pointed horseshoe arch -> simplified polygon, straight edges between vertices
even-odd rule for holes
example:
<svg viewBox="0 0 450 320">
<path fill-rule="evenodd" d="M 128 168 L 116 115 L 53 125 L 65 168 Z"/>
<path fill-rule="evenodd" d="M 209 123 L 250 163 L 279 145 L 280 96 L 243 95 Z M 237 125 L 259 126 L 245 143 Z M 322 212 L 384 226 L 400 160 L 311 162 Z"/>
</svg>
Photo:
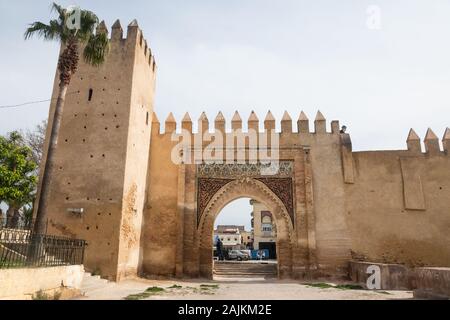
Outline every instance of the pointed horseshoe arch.
<svg viewBox="0 0 450 320">
<path fill-rule="evenodd" d="M 214 222 L 224 207 L 233 201 L 242 198 L 252 198 L 264 204 L 272 213 L 275 219 L 277 228 L 278 273 L 280 278 L 290 277 L 292 270 L 292 249 L 294 242 L 294 226 L 286 207 L 276 194 L 269 189 L 265 184 L 255 179 L 249 178 L 244 178 L 230 182 L 218 190 L 206 206 L 204 212 L 199 221 L 197 236 L 200 252 L 200 274 L 204 277 L 211 278 L 213 269 L 213 254 L 212 249 L 214 226 Z"/>
</svg>

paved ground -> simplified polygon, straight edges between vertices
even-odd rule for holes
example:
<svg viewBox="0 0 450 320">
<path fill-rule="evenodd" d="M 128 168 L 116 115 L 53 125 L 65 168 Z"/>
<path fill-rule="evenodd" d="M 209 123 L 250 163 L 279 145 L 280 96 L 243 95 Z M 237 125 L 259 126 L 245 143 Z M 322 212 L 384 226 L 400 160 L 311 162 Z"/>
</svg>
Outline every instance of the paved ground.
<svg viewBox="0 0 450 320">
<path fill-rule="evenodd" d="M 247 299 L 256 300 L 340 300 L 379 300 L 402 299 L 413 299 L 412 292 L 400 291 L 382 292 L 329 288 L 319 288 L 293 281 L 267 280 L 260 278 L 242 279 L 218 278 L 213 281 L 206 281 L 146 280 L 142 279 L 128 280 L 118 284 L 110 283 L 103 288 L 98 288 L 87 292 L 85 296 L 79 299 L 94 300 L 119 300 L 127 298 L 154 300 L 243 300 Z M 153 288 L 150 292 L 144 293 L 148 288 Z M 315 284 L 324 283 L 316 280 Z"/>
</svg>

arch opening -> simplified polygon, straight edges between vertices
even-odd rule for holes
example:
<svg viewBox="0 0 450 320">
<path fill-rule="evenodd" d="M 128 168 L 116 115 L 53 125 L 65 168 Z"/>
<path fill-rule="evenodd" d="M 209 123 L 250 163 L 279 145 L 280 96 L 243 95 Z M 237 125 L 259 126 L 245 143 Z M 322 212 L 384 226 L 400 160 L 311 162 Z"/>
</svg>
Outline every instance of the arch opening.
<svg viewBox="0 0 450 320">
<path fill-rule="evenodd" d="M 200 273 L 202 277 L 213 278 L 214 262 L 213 246 L 214 240 L 214 228 L 216 219 L 225 207 L 234 201 L 245 198 L 252 199 L 253 203 L 259 203 L 263 212 L 265 217 L 271 216 L 272 226 L 275 225 L 276 236 L 275 241 L 276 273 L 280 279 L 290 277 L 292 268 L 293 224 L 285 207 L 279 198 L 266 186 L 261 182 L 255 179 L 245 178 L 238 180 L 232 181 L 220 189 L 209 202 L 199 222 L 198 233 L 198 237 L 200 253 Z M 261 228 L 263 227 L 263 223 L 260 224 Z M 268 218 L 264 220 L 268 223 Z"/>
<path fill-rule="evenodd" d="M 277 235 L 276 222 L 272 214 L 264 204 L 250 198 L 241 198 L 234 200 L 223 208 L 215 220 L 213 240 L 213 278 L 216 280 L 227 278 L 250 278 L 267 279 L 277 277 L 277 264 L 276 245 Z"/>
</svg>

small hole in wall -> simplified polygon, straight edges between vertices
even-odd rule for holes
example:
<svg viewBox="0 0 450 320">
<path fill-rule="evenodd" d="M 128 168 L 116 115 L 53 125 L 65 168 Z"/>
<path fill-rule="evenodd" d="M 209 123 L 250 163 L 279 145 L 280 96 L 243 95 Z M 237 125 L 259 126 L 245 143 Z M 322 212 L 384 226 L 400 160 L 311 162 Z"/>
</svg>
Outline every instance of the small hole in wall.
<svg viewBox="0 0 450 320">
<path fill-rule="evenodd" d="M 99 230 L 99 228 L 100 227 L 96 226 L 96 230 Z"/>
<path fill-rule="evenodd" d="M 108 127 L 105 127 L 105 131 L 109 130 L 108 129 Z"/>
<path fill-rule="evenodd" d="M 98 216 L 101 216 L 101 213 L 98 213 Z"/>
<path fill-rule="evenodd" d="M 66 183 L 69 185 L 71 185 L 71 182 Z"/>
<path fill-rule="evenodd" d="M 59 167 L 59 170 L 63 170 L 63 167 Z"/>
<path fill-rule="evenodd" d="M 89 101 L 91 101 L 93 96 L 93 89 L 89 89 L 88 100 Z"/>
<path fill-rule="evenodd" d="M 69 201 L 70 199 L 70 197 L 66 197 L 66 200 Z"/>
<path fill-rule="evenodd" d="M 84 126 L 84 129 L 87 129 L 87 126 Z"/>
<path fill-rule="evenodd" d="M 83 141 L 84 144 L 86 141 L 86 139 L 81 140 Z"/>
<path fill-rule="evenodd" d="M 87 201 L 91 200 L 89 199 L 91 198 L 87 197 Z"/>
<path fill-rule="evenodd" d="M 87 229 L 85 230 L 88 230 L 89 232 L 90 228 L 89 226 L 85 228 Z"/>
<path fill-rule="evenodd" d="M 88 114 L 85 114 L 85 117 L 88 117 Z"/>
<path fill-rule="evenodd" d="M 68 139 L 65 139 L 66 144 L 68 141 Z"/>
<path fill-rule="evenodd" d="M 105 88 L 103 88 L 102 90 L 104 93 L 105 89 Z"/>
<path fill-rule="evenodd" d="M 112 214 L 110 213 L 107 215 L 112 216 Z"/>
<path fill-rule="evenodd" d="M 114 117 L 117 118 L 117 114 L 115 114 Z"/>
<path fill-rule="evenodd" d="M 119 103 L 120 102 L 116 101 L 116 104 L 119 105 Z"/>
<path fill-rule="evenodd" d="M 94 158 L 94 156 L 92 155 L 90 155 L 90 158 Z"/>
<path fill-rule="evenodd" d="M 441 190 L 443 190 L 443 187 L 438 188 Z"/>
<path fill-rule="evenodd" d="M 74 117 L 77 117 L 79 115 L 75 114 L 74 113 Z"/>
<path fill-rule="evenodd" d="M 102 156 L 104 159 L 106 157 L 104 153 Z"/>
<path fill-rule="evenodd" d="M 107 77 L 105 75 L 104 80 L 107 80 Z"/>
<path fill-rule="evenodd" d="M 97 201 L 101 201 L 100 197 L 99 199 L 98 197 Z"/>
<path fill-rule="evenodd" d="M 102 117 L 106 116 L 104 115 L 106 114 L 102 113 Z"/>
<path fill-rule="evenodd" d="M 108 242 L 107 245 L 110 246 L 110 242 Z"/>
<path fill-rule="evenodd" d="M 116 129 L 119 129 L 121 127 L 118 125 L 117 124 Z"/>
</svg>

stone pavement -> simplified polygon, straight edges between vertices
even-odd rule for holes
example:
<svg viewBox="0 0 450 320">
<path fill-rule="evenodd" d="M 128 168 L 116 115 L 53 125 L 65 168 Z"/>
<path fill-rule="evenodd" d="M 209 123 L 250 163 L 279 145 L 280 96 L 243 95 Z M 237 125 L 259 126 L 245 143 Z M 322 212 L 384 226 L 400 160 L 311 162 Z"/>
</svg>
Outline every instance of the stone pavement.
<svg viewBox="0 0 450 320">
<path fill-rule="evenodd" d="M 154 300 L 271 300 L 379 300 L 413 299 L 412 291 L 383 291 L 377 292 L 373 291 L 315 287 L 295 281 L 267 280 L 255 277 L 249 278 L 220 278 L 216 277 L 215 281 L 185 280 L 151 280 L 141 279 L 127 280 L 120 283 L 101 283 L 97 287 L 91 283 L 85 290 L 85 295 L 79 300 L 121 300 L 127 298 Z M 325 282 L 315 281 L 316 286 L 323 286 Z M 149 288 L 154 288 L 147 294 L 142 294 Z"/>
</svg>

